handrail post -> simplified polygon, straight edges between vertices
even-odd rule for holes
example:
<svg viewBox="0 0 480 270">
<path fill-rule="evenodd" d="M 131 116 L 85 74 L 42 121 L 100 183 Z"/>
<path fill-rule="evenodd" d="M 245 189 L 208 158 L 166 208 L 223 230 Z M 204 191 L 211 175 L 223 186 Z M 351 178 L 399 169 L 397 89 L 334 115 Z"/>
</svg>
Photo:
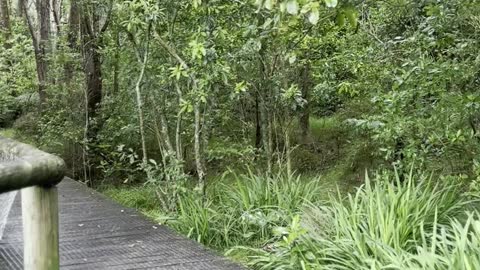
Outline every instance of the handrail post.
<svg viewBox="0 0 480 270">
<path fill-rule="evenodd" d="M 59 224 L 58 201 L 58 192 L 56 186 L 65 176 L 65 162 L 58 157 L 41 151 L 25 144 L 0 136 L 0 193 L 21 189 L 24 248 L 24 270 L 59 270 Z"/>
<path fill-rule="evenodd" d="M 21 190 L 22 204 L 23 229 L 24 243 L 24 270 L 59 270 L 59 238 L 58 225 L 59 221 L 58 214 L 58 192 L 56 186 L 48 187 L 34 186 L 25 188 Z"/>
</svg>

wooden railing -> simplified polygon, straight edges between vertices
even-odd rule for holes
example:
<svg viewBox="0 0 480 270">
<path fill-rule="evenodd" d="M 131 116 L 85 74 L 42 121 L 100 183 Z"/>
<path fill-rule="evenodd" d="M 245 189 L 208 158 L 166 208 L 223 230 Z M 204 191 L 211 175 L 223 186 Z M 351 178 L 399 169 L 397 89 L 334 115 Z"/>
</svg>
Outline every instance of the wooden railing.
<svg viewBox="0 0 480 270">
<path fill-rule="evenodd" d="M 59 243 L 58 220 L 58 194 L 56 186 L 64 177 L 65 164 L 63 160 L 53 155 L 41 151 L 28 145 L 9 139 L 0 136 L 0 193 L 21 189 L 24 245 L 24 270 L 59 270 Z"/>
</svg>

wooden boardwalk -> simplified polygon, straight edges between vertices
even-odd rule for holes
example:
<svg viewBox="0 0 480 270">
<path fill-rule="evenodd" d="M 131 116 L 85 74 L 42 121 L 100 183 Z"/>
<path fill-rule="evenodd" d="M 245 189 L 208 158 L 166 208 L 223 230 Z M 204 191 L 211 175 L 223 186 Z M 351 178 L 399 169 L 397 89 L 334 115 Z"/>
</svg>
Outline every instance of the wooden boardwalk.
<svg viewBox="0 0 480 270">
<path fill-rule="evenodd" d="M 179 235 L 167 228 L 149 221 L 135 210 L 123 207 L 111 201 L 104 196 L 70 179 L 65 178 L 59 185 L 60 223 L 60 259 L 61 269 L 76 269 L 80 270 L 93 269 L 111 269 L 115 270 L 132 269 L 203 269 L 207 270 L 224 269 L 239 270 L 243 268 L 214 253 L 195 242 Z M 22 270 L 23 252 L 22 228 L 20 195 L 18 191 L 8 216 L 3 236 L 0 240 L 0 270 Z"/>
</svg>

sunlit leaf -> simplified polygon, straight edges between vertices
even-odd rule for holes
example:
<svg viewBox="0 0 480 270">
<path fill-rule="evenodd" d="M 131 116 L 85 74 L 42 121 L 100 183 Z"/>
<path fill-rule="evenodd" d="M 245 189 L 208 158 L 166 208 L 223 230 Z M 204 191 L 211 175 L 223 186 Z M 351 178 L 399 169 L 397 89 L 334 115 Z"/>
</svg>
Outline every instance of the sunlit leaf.
<svg viewBox="0 0 480 270">
<path fill-rule="evenodd" d="M 325 3 L 327 7 L 333 8 L 337 6 L 338 2 L 338 0 L 325 0 Z"/>
<path fill-rule="evenodd" d="M 265 8 L 269 10 L 271 10 L 273 7 L 273 1 L 275 0 L 265 0 L 264 5 Z"/>
<path fill-rule="evenodd" d="M 286 5 L 286 8 L 287 12 L 293 15 L 297 15 L 298 13 L 299 8 L 298 4 L 296 0 L 289 0 Z"/>
<path fill-rule="evenodd" d="M 318 9 L 312 9 L 309 14 L 308 17 L 309 22 L 312 24 L 316 25 L 318 23 L 319 19 L 319 13 Z"/>
</svg>

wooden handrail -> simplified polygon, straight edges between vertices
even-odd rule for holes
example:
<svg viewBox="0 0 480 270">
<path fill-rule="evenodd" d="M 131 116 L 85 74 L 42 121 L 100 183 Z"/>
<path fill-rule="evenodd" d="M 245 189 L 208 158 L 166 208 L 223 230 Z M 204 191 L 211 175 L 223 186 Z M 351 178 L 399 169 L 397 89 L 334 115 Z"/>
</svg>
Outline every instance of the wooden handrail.
<svg viewBox="0 0 480 270">
<path fill-rule="evenodd" d="M 59 270 L 59 264 L 58 196 L 56 185 L 64 178 L 65 164 L 63 160 L 53 155 L 41 151 L 31 146 L 9 139 L 0 136 L 0 193 L 21 189 L 24 245 L 24 270 Z"/>
<path fill-rule="evenodd" d="M 63 160 L 53 155 L 46 153 L 26 144 L 9 139 L 0 136 L 0 193 L 32 186 L 41 186 L 45 187 L 57 185 L 64 178 L 65 164 Z"/>
</svg>

